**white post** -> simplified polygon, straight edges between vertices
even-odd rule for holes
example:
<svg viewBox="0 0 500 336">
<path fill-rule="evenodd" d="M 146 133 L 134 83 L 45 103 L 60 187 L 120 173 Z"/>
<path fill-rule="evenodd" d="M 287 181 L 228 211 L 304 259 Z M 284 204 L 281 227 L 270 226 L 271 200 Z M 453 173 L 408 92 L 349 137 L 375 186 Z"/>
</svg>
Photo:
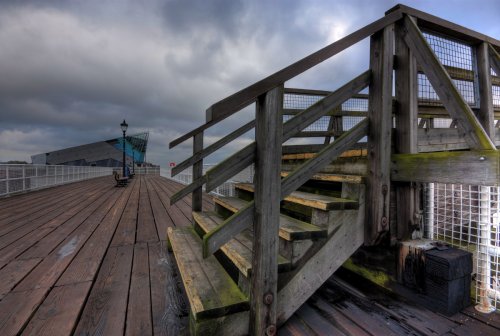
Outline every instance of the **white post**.
<svg viewBox="0 0 500 336">
<path fill-rule="evenodd" d="M 435 218 L 434 217 L 435 195 L 435 189 L 434 183 L 429 183 L 428 186 L 428 200 L 427 204 L 428 208 L 427 210 L 428 216 L 428 238 L 433 239 L 434 239 L 434 222 Z"/>
<path fill-rule="evenodd" d="M 479 236 L 477 260 L 477 269 L 479 296 L 479 304 L 475 305 L 475 309 L 483 313 L 490 313 L 495 311 L 495 307 L 492 305 L 488 296 L 488 292 L 490 288 L 491 280 L 490 258 L 488 248 L 490 244 L 491 234 L 491 212 L 490 187 L 480 186 L 480 198 L 479 203 L 480 207 L 479 228 Z"/>
</svg>

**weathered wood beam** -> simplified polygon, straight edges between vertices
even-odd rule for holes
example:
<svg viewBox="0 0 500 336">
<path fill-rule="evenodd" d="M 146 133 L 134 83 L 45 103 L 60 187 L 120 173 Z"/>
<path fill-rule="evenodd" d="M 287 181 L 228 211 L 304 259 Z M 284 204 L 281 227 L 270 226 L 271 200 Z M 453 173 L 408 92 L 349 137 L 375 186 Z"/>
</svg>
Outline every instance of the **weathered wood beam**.
<svg viewBox="0 0 500 336">
<path fill-rule="evenodd" d="M 173 205 L 183 198 L 191 193 L 197 189 L 202 187 L 206 182 L 206 176 L 204 175 L 197 179 L 193 181 L 193 182 L 177 192 L 170 198 L 170 205 Z"/>
<path fill-rule="evenodd" d="M 340 105 L 354 94 L 366 87 L 370 81 L 370 72 L 366 71 L 326 97 L 325 98 L 299 113 L 294 117 L 284 123 L 282 141 L 285 142 L 324 115 L 325 112 L 333 109 Z M 256 148 L 255 141 L 241 150 L 209 170 L 206 174 L 207 179 L 206 190 L 210 191 L 230 178 L 243 169 L 250 165 L 255 160 L 255 150 Z"/>
<path fill-rule="evenodd" d="M 436 128 L 420 128 L 418 131 L 418 152 L 434 152 L 439 151 L 462 150 L 470 148 L 466 141 L 459 134 L 458 129 Z M 500 130 L 495 128 L 494 142 L 496 146 L 500 146 Z"/>
<path fill-rule="evenodd" d="M 491 67 L 492 67 L 497 76 L 500 76 L 500 56 L 498 52 L 490 45 L 489 47 L 489 51 Z"/>
<path fill-rule="evenodd" d="M 256 112 L 256 148 L 254 201 L 255 205 L 254 220 L 252 270 L 250 298 L 250 334 L 256 335 L 275 334 L 277 330 L 276 321 L 278 266 L 279 229 L 281 178 L 281 153 L 283 129 L 282 115 L 283 101 L 283 85 L 275 88 L 258 98 Z"/>
<path fill-rule="evenodd" d="M 202 186 L 200 186 L 194 190 L 193 189 L 192 196 L 192 211 L 202 211 L 202 199 L 203 195 Z M 200 153 L 203 149 L 203 139 L 204 133 L 200 132 L 194 136 L 193 141 L 193 155 Z M 203 162 L 204 161 L 200 160 L 193 165 L 192 170 L 192 176 L 193 180 L 197 180 L 203 176 Z"/>
<path fill-rule="evenodd" d="M 251 201 L 242 209 L 228 218 L 215 229 L 205 234 L 203 238 L 203 257 L 206 258 L 216 252 L 219 248 L 230 240 L 236 235 L 250 226 L 254 219 L 254 212 L 255 206 L 254 201 Z"/>
<path fill-rule="evenodd" d="M 407 16 L 404 16 L 404 22 L 405 32 L 404 39 L 406 43 L 415 56 L 418 62 L 422 67 L 433 87 L 452 118 L 457 119 L 458 128 L 469 144 L 472 149 L 495 149 L 495 147 L 478 120 L 455 86 L 439 60 L 434 53 L 415 23 Z"/>
<path fill-rule="evenodd" d="M 494 121 L 493 98 L 492 89 L 491 70 L 489 52 L 489 47 L 487 43 L 484 42 L 476 47 L 477 70 L 479 89 L 479 99 L 480 107 L 477 116 L 486 133 L 493 139 L 494 133 Z"/>
<path fill-rule="evenodd" d="M 402 16 L 399 11 L 396 11 L 376 21 L 312 54 L 260 81 L 212 105 L 207 111 L 207 121 L 219 121 L 224 119 L 243 108 L 254 102 L 258 96 L 283 83 L 324 61 L 371 35 L 375 32 L 400 19 Z"/>
<path fill-rule="evenodd" d="M 400 20 L 396 25 L 395 32 L 395 49 L 396 53 L 395 78 L 396 109 L 395 149 L 397 153 L 418 153 L 418 90 L 417 67 L 416 59 L 404 41 L 404 29 L 403 24 Z M 397 214 L 397 227 L 391 229 L 391 234 L 395 233 L 394 237 L 400 240 L 411 239 L 411 234 L 415 226 L 415 215 L 418 210 L 419 203 L 417 191 L 414 184 L 402 182 L 396 185 L 396 200 L 398 209 Z"/>
<path fill-rule="evenodd" d="M 401 181 L 430 183 L 434 182 L 467 184 L 478 185 L 497 185 L 500 180 L 500 152 L 495 150 L 483 150 L 479 151 L 463 151 L 408 154 L 396 154 L 392 155 L 391 178 L 394 181 Z"/>
<path fill-rule="evenodd" d="M 365 135 L 368 129 L 368 120 L 364 120 L 350 130 L 345 133 L 329 145 L 323 148 L 314 158 L 307 161 L 301 165 L 287 176 L 281 182 L 281 194 L 280 201 L 287 196 L 308 180 L 324 166 L 328 164 Z M 233 237 L 248 227 L 253 222 L 251 221 L 254 208 L 254 201 L 250 201 L 244 208 L 227 219 L 215 229 L 206 234 L 203 239 L 203 252 L 205 257 L 212 254 Z"/>
<path fill-rule="evenodd" d="M 392 117 L 392 86 L 394 38 L 394 26 L 390 25 L 373 35 L 370 42 L 370 67 L 372 71 L 372 79 L 369 89 L 369 106 L 368 117 L 369 121 L 368 138 L 368 158 L 367 195 L 365 237 L 365 244 L 370 245 L 376 244 L 384 233 L 389 230 L 389 214 L 390 168 Z"/>
<path fill-rule="evenodd" d="M 407 6 L 399 4 L 388 10 L 385 14 L 389 14 L 395 11 L 402 11 L 403 13 L 417 18 L 419 26 L 426 29 L 467 42 L 475 43 L 486 42 L 490 43 L 500 49 L 500 41 L 496 39 L 472 30 L 454 23 L 432 15 Z"/>
<path fill-rule="evenodd" d="M 208 156 L 235 139 L 249 131 L 255 127 L 255 120 L 252 120 L 226 136 L 223 138 L 217 141 L 201 151 L 195 154 L 191 157 L 182 162 L 172 169 L 172 177 L 178 174 L 192 165 Z"/>
<path fill-rule="evenodd" d="M 365 136 L 368 130 L 368 120 L 365 119 L 339 137 L 332 143 L 323 148 L 314 158 L 310 159 L 299 166 L 292 172 L 282 180 L 281 199 L 283 199 L 307 181 L 323 167 L 339 156 L 345 151 L 358 142 L 361 138 Z"/>
</svg>

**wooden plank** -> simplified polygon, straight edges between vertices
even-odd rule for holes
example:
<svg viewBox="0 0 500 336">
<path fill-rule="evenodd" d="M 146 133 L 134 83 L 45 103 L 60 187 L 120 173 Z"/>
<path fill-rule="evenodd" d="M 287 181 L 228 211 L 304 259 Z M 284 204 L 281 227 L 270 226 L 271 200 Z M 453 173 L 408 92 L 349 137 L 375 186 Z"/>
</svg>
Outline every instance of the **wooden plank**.
<svg viewBox="0 0 500 336">
<path fill-rule="evenodd" d="M 443 152 L 429 153 L 407 154 L 396 154 L 392 155 L 391 178 L 394 181 L 409 181 L 429 183 L 438 181 L 441 183 L 454 183 L 478 185 L 496 185 L 500 179 L 500 156 L 498 151 L 459 151 L 455 152 Z"/>
<path fill-rule="evenodd" d="M 255 127 L 255 120 L 252 120 L 226 136 L 212 144 L 198 153 L 193 154 L 193 156 L 186 160 L 173 167 L 171 171 L 172 177 L 175 176 L 192 165 L 213 153 L 227 144 L 249 131 Z"/>
<path fill-rule="evenodd" d="M 288 279 L 278 293 L 277 324 L 281 325 L 327 280 L 364 241 L 364 196 L 362 192 L 360 196 L 360 208 L 357 219 L 354 223 L 345 223 L 336 230 L 332 234 L 326 243 L 313 255 L 309 259 L 303 266 L 291 272 Z"/>
<path fill-rule="evenodd" d="M 153 332 L 151 320 L 151 306 L 150 287 L 149 264 L 148 247 L 146 243 L 137 243 L 134 247 L 133 263 L 129 294 L 129 299 L 127 307 L 127 318 L 125 335 L 149 335 Z"/>
<path fill-rule="evenodd" d="M 498 77 L 499 75 L 500 77 L 500 56 L 498 52 L 490 45 L 489 44 L 489 48 L 490 62 L 491 66 Z"/>
<path fill-rule="evenodd" d="M 21 260 L 15 260 L 9 263 L 7 266 L 0 270 L 0 300 L 13 288 L 17 285 L 17 283 L 25 277 L 33 268 L 37 266 L 42 259 L 40 257 L 35 259 Z"/>
<path fill-rule="evenodd" d="M 127 203 L 133 190 L 132 188 L 127 188 L 120 198 L 106 215 L 102 222 L 85 244 L 58 280 L 56 284 L 58 286 L 87 281 L 93 281 L 96 277 L 112 238 L 120 220 L 124 214 L 124 210 Z"/>
<path fill-rule="evenodd" d="M 488 48 L 489 48 L 487 43 L 484 42 L 476 46 L 477 71 L 479 91 L 479 99 L 480 107 L 477 116 L 486 133 L 492 138 L 494 137 L 495 133 L 494 116 L 493 105 L 492 82 L 490 60 Z"/>
<path fill-rule="evenodd" d="M 396 21 L 402 17 L 401 13 L 397 11 L 386 16 L 345 37 L 318 51 L 258 82 L 226 98 L 211 106 L 207 111 L 207 122 L 197 128 L 174 140 L 169 145 L 170 149 L 185 141 L 200 132 L 208 128 L 254 102 L 258 96 L 281 84 L 305 71 L 369 36 L 383 27 Z"/>
<path fill-rule="evenodd" d="M 136 239 L 137 221 L 138 214 L 139 196 L 140 186 L 142 182 L 141 180 L 134 180 L 134 185 L 128 187 L 133 189 L 126 206 L 117 228 L 112 239 L 110 246 L 117 246 L 129 244 L 134 244 Z"/>
<path fill-rule="evenodd" d="M 325 174 L 317 173 L 319 174 L 314 174 L 311 178 L 311 180 L 331 182 L 348 183 L 358 184 L 362 184 L 365 182 L 365 178 L 362 176 L 357 175 L 337 174 Z M 290 172 L 282 171 L 280 176 L 284 177 L 288 176 Z"/>
<path fill-rule="evenodd" d="M 120 246 L 114 246 L 109 248 L 87 301 L 74 333 L 77 335 L 84 334 L 119 335 L 123 335 L 125 328 L 125 322 L 129 289 L 133 252 L 133 245 L 124 245 Z"/>
<path fill-rule="evenodd" d="M 298 114 L 293 118 L 284 123 L 282 143 L 288 140 L 303 129 L 321 117 L 329 110 L 335 108 L 356 93 L 365 87 L 370 82 L 370 72 L 368 71 L 363 73 L 331 94 L 327 97 Z M 206 190 L 210 191 L 230 178 L 254 162 L 255 158 L 256 144 L 254 142 L 220 163 L 206 173 Z"/>
<path fill-rule="evenodd" d="M 400 20 L 396 25 L 395 33 L 396 69 L 395 76 L 396 106 L 396 126 L 395 149 L 397 153 L 418 153 L 418 92 L 417 65 L 415 57 L 406 45 L 404 41 L 404 28 L 403 24 Z M 410 239 L 415 224 L 415 215 L 419 208 L 418 196 L 417 192 L 411 183 L 401 183 L 396 186 L 396 196 L 398 209 L 397 214 L 397 225 L 392 231 L 396 233 L 395 235 L 391 232 L 397 239 L 402 240 Z"/>
<path fill-rule="evenodd" d="M 201 251 L 201 242 L 192 228 L 168 228 L 168 235 L 169 239 L 179 269 L 190 304 L 192 313 L 196 321 L 205 318 L 221 317 L 229 314 L 244 311 L 248 309 L 248 300 L 218 262 L 214 256 L 203 259 Z"/>
<path fill-rule="evenodd" d="M 259 96 L 256 105 L 256 122 L 255 131 L 256 147 L 254 204 L 255 208 L 253 226 L 254 238 L 253 242 L 252 275 L 250 282 L 250 334 L 261 335 L 273 330 L 272 334 L 276 332 L 276 301 L 278 273 L 278 254 L 279 246 L 278 241 L 280 206 L 281 181 L 280 177 L 281 165 L 281 148 L 284 134 L 282 117 L 283 99 L 283 84 Z"/>
<path fill-rule="evenodd" d="M 282 180 L 281 199 L 297 189 L 325 166 L 358 141 L 364 136 L 365 136 L 368 129 L 368 120 L 365 119 L 359 123 L 354 127 L 339 137 L 332 143 L 319 152 L 314 158 L 303 163 Z"/>
<path fill-rule="evenodd" d="M 139 196 L 139 205 L 137 209 L 137 223 L 136 242 L 149 242 L 158 241 L 158 237 L 151 206 L 150 197 L 150 192 L 148 189 L 147 183 L 148 177 L 146 176 L 140 176 L 141 182 Z"/>
<path fill-rule="evenodd" d="M 185 303 L 177 287 L 178 279 L 174 275 L 174 261 L 167 251 L 166 242 L 163 241 L 155 243 L 148 243 L 149 255 L 149 268 L 151 292 L 151 306 L 153 331 L 154 335 L 180 335 L 182 327 L 179 316 L 185 316 Z"/>
<path fill-rule="evenodd" d="M 245 231 L 235 236 L 220 248 L 224 253 L 246 278 L 250 278 L 252 266 L 253 241 L 251 236 L 245 233 Z M 224 221 L 223 218 L 214 213 L 193 212 L 193 217 L 197 224 L 205 233 L 214 229 Z M 278 272 L 286 271 L 291 268 L 291 264 L 289 260 L 280 255 L 278 257 Z"/>
<path fill-rule="evenodd" d="M 90 291 L 92 283 L 91 281 L 82 282 L 53 288 L 40 306 L 23 331 L 22 335 L 44 335 L 48 336 L 59 335 L 70 335 L 74 329 L 78 320 L 79 315 L 86 301 L 87 295 Z"/>
<path fill-rule="evenodd" d="M 300 138 L 319 137 L 329 137 L 341 135 L 332 131 L 302 131 L 304 132 L 300 132 L 293 136 L 295 138 Z"/>
<path fill-rule="evenodd" d="M 213 105 L 207 111 L 207 121 L 217 120 L 221 120 L 227 117 L 254 102 L 258 97 L 266 92 L 298 75 L 360 41 L 377 31 L 401 18 L 400 12 L 394 12 L 370 24 L 347 36 L 314 53 L 262 80 L 236 93 Z"/>
<path fill-rule="evenodd" d="M 207 178 L 206 175 L 202 176 L 202 177 L 195 180 L 190 184 L 186 186 L 170 197 L 169 196 L 170 201 L 170 205 L 173 205 L 180 200 L 191 193 L 195 190 L 201 187 L 207 182 Z"/>
<path fill-rule="evenodd" d="M 159 240 L 165 241 L 167 236 L 167 228 L 175 226 L 172 220 L 160 199 L 159 195 L 154 185 L 151 180 L 148 180 L 148 190 L 150 197 L 151 207 L 153 212 L 154 220 L 156 227 Z"/>
<path fill-rule="evenodd" d="M 192 211 L 202 211 L 202 201 L 203 193 L 201 186 L 192 191 Z M 203 151 L 203 139 L 204 133 L 200 132 L 193 137 L 193 156 Z M 193 180 L 197 180 L 203 176 L 203 160 L 200 160 L 194 164 L 192 168 L 192 176 Z"/>
<path fill-rule="evenodd" d="M 390 14 L 395 11 L 400 11 L 414 17 L 418 18 L 419 26 L 464 41 L 474 43 L 479 43 L 485 41 L 497 46 L 495 47 L 500 47 L 500 42 L 496 39 L 477 32 L 467 28 L 448 21 L 443 19 L 418 10 L 401 4 L 399 4 L 388 10 L 385 14 Z"/>
<path fill-rule="evenodd" d="M 27 323 L 29 319 L 44 299 L 46 296 L 47 291 L 44 287 L 39 289 L 34 289 L 26 291 L 15 292 L 11 292 L 4 297 L 0 302 L 0 335 L 16 335 L 21 332 L 21 331 Z"/>
<path fill-rule="evenodd" d="M 300 317 L 309 327 L 312 330 L 318 335 L 348 335 L 338 328 L 328 320 L 322 316 L 312 309 L 310 305 L 306 303 L 307 304 L 302 305 L 300 309 L 295 314 Z"/>
<path fill-rule="evenodd" d="M 434 53 L 415 23 L 407 17 L 404 17 L 404 24 L 406 31 L 404 38 L 406 43 L 415 56 L 418 62 L 422 67 L 430 82 L 452 118 L 457 120 L 457 125 L 462 135 L 467 141 L 471 148 L 476 149 L 495 149 L 494 145 L 486 133 L 478 120 L 455 86 L 439 60 Z"/>
<path fill-rule="evenodd" d="M 369 89 L 369 106 L 368 117 L 370 124 L 368 132 L 368 161 L 369 167 L 366 182 L 368 203 L 366 209 L 365 244 L 370 245 L 376 244 L 379 239 L 389 230 L 389 208 L 390 172 L 389 168 L 391 149 L 392 109 L 392 83 L 394 38 L 393 34 L 394 26 L 388 26 L 372 36 L 370 43 L 370 67 L 372 71 L 372 79 Z"/>
</svg>

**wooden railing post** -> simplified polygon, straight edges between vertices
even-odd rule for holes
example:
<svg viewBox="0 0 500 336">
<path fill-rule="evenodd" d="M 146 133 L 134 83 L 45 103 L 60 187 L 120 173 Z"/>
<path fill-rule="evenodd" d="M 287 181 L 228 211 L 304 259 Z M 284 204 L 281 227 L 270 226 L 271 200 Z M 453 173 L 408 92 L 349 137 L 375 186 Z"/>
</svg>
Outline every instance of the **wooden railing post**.
<svg viewBox="0 0 500 336">
<path fill-rule="evenodd" d="M 492 92 L 491 69 L 488 46 L 488 43 L 483 42 L 476 47 L 477 70 L 478 74 L 479 96 L 479 101 L 480 105 L 479 109 L 478 118 L 484 129 L 490 138 L 494 138 L 495 134 L 494 123 L 493 100 Z"/>
<path fill-rule="evenodd" d="M 401 21 L 396 24 L 395 31 L 395 40 L 396 62 L 395 70 L 396 118 L 395 151 L 398 153 L 407 153 L 412 154 L 418 152 L 417 140 L 418 120 L 418 93 L 417 64 L 414 56 L 407 46 L 404 40 L 404 26 Z M 399 240 L 411 239 L 411 234 L 415 226 L 419 224 L 417 215 L 419 207 L 418 193 L 414 185 L 410 182 L 402 182 L 396 184 L 397 213 L 397 225 L 395 237 Z"/>
<path fill-rule="evenodd" d="M 281 167 L 281 152 L 283 129 L 282 114 L 284 85 L 280 85 L 258 98 L 256 105 L 256 129 L 255 196 L 254 233 L 250 302 L 251 306 L 250 315 L 250 332 L 254 335 L 275 335 L 276 330 L 277 267 L 279 219 L 280 209 L 281 183 L 280 175 Z"/>
<path fill-rule="evenodd" d="M 192 193 L 192 211 L 202 211 L 202 186 L 196 188 Z M 200 132 L 193 136 L 193 155 L 195 155 L 202 151 L 203 151 L 203 132 Z M 193 165 L 192 176 L 192 180 L 195 181 L 203 176 L 203 160 L 200 160 Z"/>
<path fill-rule="evenodd" d="M 388 25 L 382 30 L 371 36 L 370 53 L 370 66 L 372 73 L 371 81 L 369 87 L 369 102 L 368 117 L 369 121 L 368 142 L 368 171 L 367 178 L 365 244 L 370 245 L 375 244 L 384 232 L 389 230 L 390 179 L 391 136 L 392 124 L 392 85 L 394 38 L 394 25 Z"/>
</svg>

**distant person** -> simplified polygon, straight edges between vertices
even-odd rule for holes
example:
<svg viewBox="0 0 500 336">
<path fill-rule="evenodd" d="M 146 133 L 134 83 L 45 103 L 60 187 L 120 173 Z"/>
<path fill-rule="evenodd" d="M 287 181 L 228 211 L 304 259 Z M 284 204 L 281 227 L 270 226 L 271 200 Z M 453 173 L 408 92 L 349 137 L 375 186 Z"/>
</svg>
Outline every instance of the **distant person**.
<svg viewBox="0 0 500 336">
<path fill-rule="evenodd" d="M 131 176 L 130 175 L 130 169 L 128 165 L 126 165 L 125 170 L 125 177 Z"/>
</svg>

